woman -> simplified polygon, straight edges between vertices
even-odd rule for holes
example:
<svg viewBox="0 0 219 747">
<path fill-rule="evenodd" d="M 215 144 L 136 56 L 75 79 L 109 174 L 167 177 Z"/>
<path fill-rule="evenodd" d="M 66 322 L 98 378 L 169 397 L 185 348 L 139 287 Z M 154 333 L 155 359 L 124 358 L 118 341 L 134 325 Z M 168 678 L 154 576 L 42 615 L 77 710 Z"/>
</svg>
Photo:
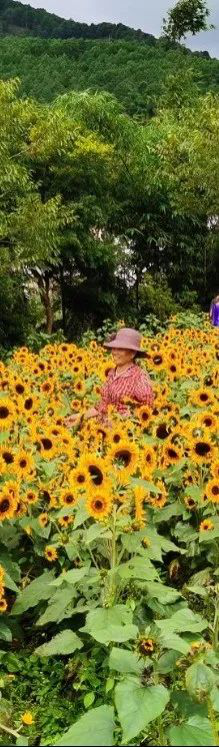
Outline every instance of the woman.
<svg viewBox="0 0 219 747">
<path fill-rule="evenodd" d="M 213 300 L 210 307 L 210 313 L 209 311 L 211 321 L 213 326 L 219 327 L 219 296 L 218 294 Z"/>
<path fill-rule="evenodd" d="M 69 428 L 83 420 L 87 420 L 91 418 L 97 418 L 102 420 L 107 416 L 108 405 L 113 405 L 117 411 L 124 416 L 129 415 L 129 411 L 124 402 L 124 398 L 131 398 L 131 400 L 139 404 L 144 404 L 153 405 L 154 396 L 149 376 L 135 362 L 136 358 L 141 357 L 145 357 L 146 354 L 141 350 L 141 334 L 132 328 L 122 328 L 109 341 L 105 343 L 104 348 L 111 349 L 115 364 L 115 369 L 109 372 L 106 382 L 102 389 L 100 402 L 96 406 L 89 409 L 82 418 L 77 415 L 70 416 L 64 422 Z"/>
</svg>

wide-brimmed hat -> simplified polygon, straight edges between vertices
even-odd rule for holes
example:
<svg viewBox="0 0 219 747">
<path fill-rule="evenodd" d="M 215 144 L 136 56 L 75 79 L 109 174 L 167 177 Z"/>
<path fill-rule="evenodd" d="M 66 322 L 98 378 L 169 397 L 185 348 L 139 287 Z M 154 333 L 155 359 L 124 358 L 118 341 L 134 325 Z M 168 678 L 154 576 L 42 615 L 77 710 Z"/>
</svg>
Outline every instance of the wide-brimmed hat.
<svg viewBox="0 0 219 747">
<path fill-rule="evenodd" d="M 141 348 L 141 340 L 142 338 L 140 333 L 134 329 L 130 328 L 121 328 L 117 333 L 104 343 L 104 347 L 109 348 L 113 348 L 130 350 L 135 351 L 138 357 L 145 357 L 146 353 Z"/>
</svg>

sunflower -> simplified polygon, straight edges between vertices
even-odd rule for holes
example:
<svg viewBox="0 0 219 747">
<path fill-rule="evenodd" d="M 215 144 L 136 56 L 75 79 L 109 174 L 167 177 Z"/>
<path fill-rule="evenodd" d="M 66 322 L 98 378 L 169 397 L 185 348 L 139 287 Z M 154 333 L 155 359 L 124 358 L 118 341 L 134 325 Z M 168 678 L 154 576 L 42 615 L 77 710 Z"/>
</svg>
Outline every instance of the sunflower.
<svg viewBox="0 0 219 747">
<path fill-rule="evenodd" d="M 206 519 L 202 521 L 199 527 L 199 531 L 208 531 L 213 529 L 214 527 L 214 525 L 211 519 Z"/>
<path fill-rule="evenodd" d="M 87 469 L 84 465 L 79 462 L 76 468 L 74 468 L 71 472 L 71 479 L 72 485 L 73 485 L 78 489 L 84 490 L 88 483 L 89 479 L 89 474 Z"/>
<path fill-rule="evenodd" d="M 3 566 L 1 564 L 0 567 L 0 585 L 2 585 L 4 580 L 5 571 Z"/>
<path fill-rule="evenodd" d="M 23 449 L 21 449 L 15 457 L 14 465 L 16 472 L 17 473 L 19 477 L 23 478 L 32 473 L 34 469 L 34 463 L 33 456 L 28 452 Z"/>
<path fill-rule="evenodd" d="M 110 514 L 112 506 L 112 502 L 111 498 L 103 493 L 98 492 L 94 495 L 90 495 L 87 499 L 86 504 L 87 510 L 90 516 L 91 516 L 95 519 L 100 521 L 105 519 Z"/>
<path fill-rule="evenodd" d="M 70 507 L 68 508 L 74 507 L 77 502 L 78 498 L 73 490 L 69 487 L 62 490 L 60 494 L 60 502 L 67 507 Z"/>
<path fill-rule="evenodd" d="M 184 500 L 184 502 L 186 506 L 189 510 L 192 510 L 196 508 L 196 502 L 193 498 L 189 497 L 185 497 Z"/>
<path fill-rule="evenodd" d="M 13 517 L 15 512 L 16 506 L 16 501 L 10 492 L 5 488 L 0 494 L 0 521 L 3 521 L 4 519 L 8 519 Z"/>
<path fill-rule="evenodd" d="M 137 467 L 139 456 L 139 451 L 135 443 L 124 439 L 117 445 L 113 445 L 109 451 L 108 455 L 113 465 L 113 469 L 117 468 L 124 476 L 133 474 Z"/>
<path fill-rule="evenodd" d="M 36 442 L 37 447 L 43 459 L 53 459 L 56 454 L 56 447 L 54 442 L 54 438 L 52 435 L 50 429 L 49 432 L 45 433 L 38 438 Z"/>
<path fill-rule="evenodd" d="M 152 474 L 156 466 L 157 460 L 156 451 L 154 447 L 150 445 L 146 445 L 148 446 L 144 446 L 143 450 L 141 452 L 139 466 L 141 474 L 143 478 L 146 478 Z"/>
<path fill-rule="evenodd" d="M 44 551 L 44 555 L 46 559 L 50 562 L 52 562 L 56 560 L 58 556 L 56 548 L 53 546 L 47 545 Z"/>
<path fill-rule="evenodd" d="M 38 521 L 41 527 L 43 528 L 47 526 L 49 521 L 49 516 L 47 512 L 42 512 L 38 517 Z"/>
<path fill-rule="evenodd" d="M 164 420 L 166 421 L 161 421 L 160 423 L 156 423 L 153 429 L 153 434 L 158 440 L 163 441 L 165 440 L 169 437 L 170 433 L 170 424 L 168 420 Z"/>
<path fill-rule="evenodd" d="M 214 477 L 219 479 L 219 461 L 215 462 L 214 462 L 211 467 L 211 471 L 213 476 Z"/>
<path fill-rule="evenodd" d="M 38 492 L 32 490 L 28 490 L 25 494 L 24 501 L 25 499 L 25 502 L 31 505 L 32 505 L 38 502 L 39 496 Z"/>
<path fill-rule="evenodd" d="M 137 644 L 137 649 L 140 655 L 142 656 L 146 656 L 154 652 L 155 643 L 153 639 L 142 636 L 139 640 Z"/>
<path fill-rule="evenodd" d="M 208 498 L 209 499 L 213 502 L 215 503 L 219 503 L 219 479 L 215 478 L 213 478 L 213 479 L 209 481 L 206 487 L 206 494 Z"/>
<path fill-rule="evenodd" d="M 81 462 L 87 470 L 90 480 L 95 486 L 100 488 L 104 483 L 109 468 L 108 463 L 104 458 L 100 457 L 95 457 L 95 455 L 86 454 Z"/>
<path fill-rule="evenodd" d="M 211 391 L 205 388 L 199 388 L 192 392 L 191 391 L 190 397 L 191 401 L 195 404 L 200 407 L 203 407 L 213 402 L 213 397 Z"/>
<path fill-rule="evenodd" d="M 4 613 L 7 609 L 7 603 L 5 599 L 6 598 L 1 598 L 0 601 L 0 613 Z"/>
<path fill-rule="evenodd" d="M 183 452 L 182 447 L 179 446 L 174 444 L 169 441 L 170 442 L 166 443 L 163 449 L 163 453 L 164 463 L 167 466 L 178 464 L 180 460 L 182 457 Z"/>
<path fill-rule="evenodd" d="M 7 447 L 1 447 L 0 450 L 0 456 L 3 460 L 5 464 L 5 466 L 9 469 L 14 464 L 14 460 L 15 458 L 13 449 L 9 446 Z"/>
<path fill-rule="evenodd" d="M 199 417 L 199 422 L 202 427 L 212 433 L 218 430 L 218 418 L 213 414 L 209 412 L 203 412 Z"/>
<path fill-rule="evenodd" d="M 159 491 L 156 495 L 151 495 L 150 500 L 151 505 L 155 508 L 161 508 L 166 504 L 167 500 L 167 492 L 164 484 L 162 481 L 158 481 L 158 482 L 156 486 Z"/>
<path fill-rule="evenodd" d="M 15 409 L 14 405 L 11 400 L 7 397 L 6 397 L 0 400 L 0 430 L 5 430 L 10 429 L 13 423 L 15 416 Z"/>
<path fill-rule="evenodd" d="M 214 448 L 207 434 L 206 438 L 204 435 L 202 437 L 198 437 L 192 440 L 191 446 L 189 450 L 190 457 L 192 461 L 198 464 L 210 463 L 214 455 Z"/>
<path fill-rule="evenodd" d="M 68 528 L 67 527 L 74 521 L 74 517 L 73 516 L 65 515 L 58 519 L 58 524 L 59 522 L 60 526 Z"/>
<path fill-rule="evenodd" d="M 78 379 L 74 384 L 74 392 L 75 392 L 77 396 L 83 397 L 84 396 L 86 391 L 86 387 L 84 383 L 81 379 Z"/>
</svg>

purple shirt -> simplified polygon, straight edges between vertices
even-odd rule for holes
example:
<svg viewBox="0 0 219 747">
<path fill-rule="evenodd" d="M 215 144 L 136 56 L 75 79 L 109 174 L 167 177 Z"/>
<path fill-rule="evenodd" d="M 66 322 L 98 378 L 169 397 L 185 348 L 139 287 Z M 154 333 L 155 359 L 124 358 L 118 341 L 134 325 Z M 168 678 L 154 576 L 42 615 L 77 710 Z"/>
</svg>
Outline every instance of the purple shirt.
<svg viewBox="0 0 219 747">
<path fill-rule="evenodd" d="M 212 302 L 210 309 L 210 314 L 212 322 L 213 325 L 217 327 L 218 326 L 219 328 L 219 302 L 216 303 Z"/>
</svg>

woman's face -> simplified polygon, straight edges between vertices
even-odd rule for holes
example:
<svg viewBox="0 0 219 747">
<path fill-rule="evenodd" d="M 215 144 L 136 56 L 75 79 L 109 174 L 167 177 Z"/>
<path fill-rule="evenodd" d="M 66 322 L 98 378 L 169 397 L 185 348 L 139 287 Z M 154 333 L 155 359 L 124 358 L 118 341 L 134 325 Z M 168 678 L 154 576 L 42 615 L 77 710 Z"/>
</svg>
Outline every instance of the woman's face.
<svg viewBox="0 0 219 747">
<path fill-rule="evenodd" d="M 112 348 L 112 353 L 116 366 L 122 366 L 128 364 L 129 364 L 133 361 L 135 356 L 135 352 L 130 350 L 116 348 Z"/>
</svg>

